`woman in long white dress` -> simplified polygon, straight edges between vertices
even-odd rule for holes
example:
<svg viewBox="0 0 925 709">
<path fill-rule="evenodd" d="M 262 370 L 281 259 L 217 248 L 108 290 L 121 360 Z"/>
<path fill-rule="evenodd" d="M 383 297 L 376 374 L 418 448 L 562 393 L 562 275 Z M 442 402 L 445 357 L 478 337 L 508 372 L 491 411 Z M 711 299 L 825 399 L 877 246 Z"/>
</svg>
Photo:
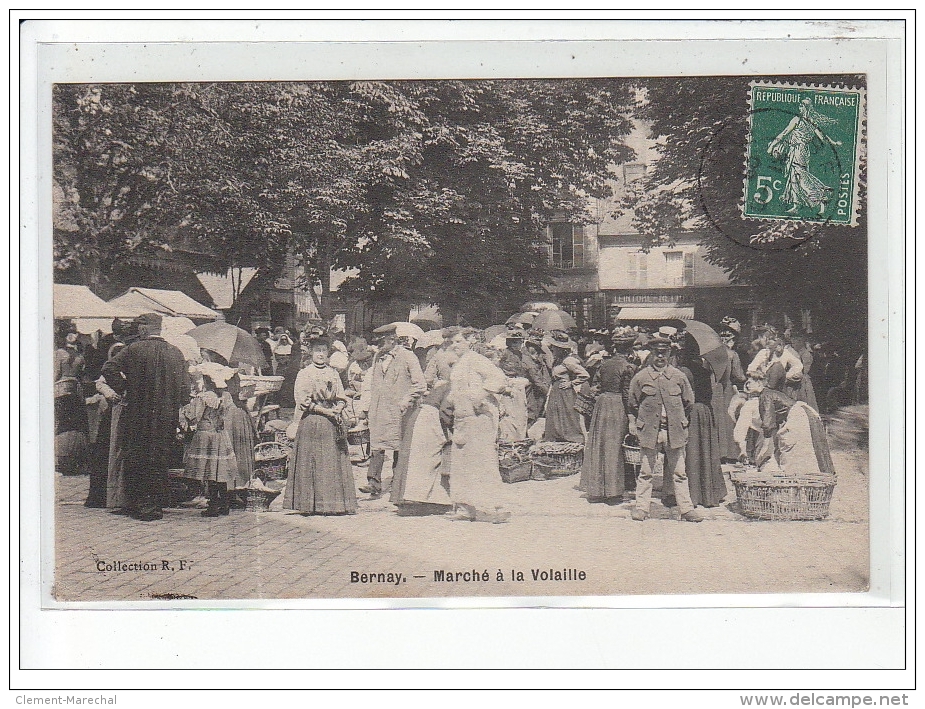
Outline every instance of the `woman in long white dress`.
<svg viewBox="0 0 925 709">
<path fill-rule="evenodd" d="M 452 337 L 451 349 L 460 357 L 451 369 L 449 398 L 454 410 L 454 425 L 452 450 L 451 497 L 456 505 L 455 519 L 498 523 L 507 522 L 511 514 L 502 508 L 501 501 L 505 492 L 499 469 L 498 458 L 495 444 L 498 433 L 499 411 L 497 397 L 509 391 L 507 379 L 502 370 L 485 357 L 472 350 L 472 345 L 478 343 L 480 332 L 476 330 L 465 330 Z"/>
</svg>

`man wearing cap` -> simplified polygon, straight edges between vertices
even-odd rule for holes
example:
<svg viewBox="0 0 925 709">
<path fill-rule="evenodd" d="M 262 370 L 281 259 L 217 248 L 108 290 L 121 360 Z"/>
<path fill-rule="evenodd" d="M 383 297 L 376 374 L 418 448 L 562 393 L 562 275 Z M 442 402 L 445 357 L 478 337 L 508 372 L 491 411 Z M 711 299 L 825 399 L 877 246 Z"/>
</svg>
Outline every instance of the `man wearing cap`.
<svg viewBox="0 0 925 709">
<path fill-rule="evenodd" d="M 406 347 L 407 338 L 394 330 L 383 334 L 378 354 L 368 374 L 370 384 L 368 414 L 371 443 L 371 454 L 367 477 L 367 485 L 360 488 L 360 492 L 369 494 L 371 500 L 382 496 L 382 475 L 386 450 L 393 450 L 393 470 L 397 464 L 398 455 L 415 402 L 427 391 L 424 377 L 418 358 Z"/>
<path fill-rule="evenodd" d="M 689 413 L 694 403 L 694 394 L 687 377 L 679 370 L 667 363 L 672 344 L 669 339 L 659 336 L 649 341 L 652 352 L 648 364 L 634 376 L 631 382 L 628 402 L 630 411 L 635 417 L 635 426 L 641 449 L 642 460 L 637 479 L 635 508 L 631 517 L 638 522 L 648 518 L 652 491 L 652 480 L 657 453 L 662 448 L 665 453 L 664 480 L 672 480 L 682 521 L 699 522 L 703 519 L 692 503 L 685 467 L 685 449 L 688 439 Z"/>
<path fill-rule="evenodd" d="M 102 373 L 108 385 L 117 392 L 124 395 L 125 408 L 121 414 L 124 435 L 124 474 L 127 502 L 124 511 L 142 522 L 162 519 L 161 505 L 167 489 L 167 472 L 172 457 L 176 452 L 180 408 L 188 402 L 190 394 L 185 360 L 181 351 L 160 337 L 162 317 L 154 312 L 136 317 L 139 339 L 126 346 L 104 365 Z"/>
</svg>

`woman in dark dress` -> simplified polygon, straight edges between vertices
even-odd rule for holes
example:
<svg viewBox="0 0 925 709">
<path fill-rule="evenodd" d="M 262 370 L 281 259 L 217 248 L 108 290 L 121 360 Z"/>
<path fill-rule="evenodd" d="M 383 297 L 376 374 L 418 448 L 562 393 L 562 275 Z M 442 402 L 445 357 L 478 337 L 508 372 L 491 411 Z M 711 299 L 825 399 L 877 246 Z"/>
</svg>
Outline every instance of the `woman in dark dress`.
<svg viewBox="0 0 925 709">
<path fill-rule="evenodd" d="M 689 482 L 691 500 L 695 506 L 712 507 L 718 506 L 727 494 L 725 482 L 721 467 L 721 444 L 712 406 L 713 380 L 709 366 L 701 359 L 697 343 L 690 337 L 686 337 L 680 355 L 681 371 L 685 373 L 691 383 L 695 402 L 689 415 L 689 437 L 686 449 L 685 465 Z"/>
<path fill-rule="evenodd" d="M 594 406 L 583 463 L 579 488 L 585 491 L 589 502 L 598 502 L 621 497 L 626 489 L 626 478 L 624 454 L 622 445 L 628 430 L 627 401 L 630 383 L 637 369 L 628 361 L 636 336 L 636 332 L 619 330 L 613 334 L 612 345 L 615 355 L 604 360 L 599 369 L 599 380 L 601 392 Z"/>
<path fill-rule="evenodd" d="M 575 408 L 577 393 L 590 378 L 588 373 L 577 356 L 572 353 L 573 343 L 566 334 L 555 332 L 551 337 L 548 343 L 554 355 L 552 374 L 552 384 L 546 404 L 546 422 L 543 440 L 548 441 L 584 443 L 584 428 L 581 415 Z"/>
</svg>

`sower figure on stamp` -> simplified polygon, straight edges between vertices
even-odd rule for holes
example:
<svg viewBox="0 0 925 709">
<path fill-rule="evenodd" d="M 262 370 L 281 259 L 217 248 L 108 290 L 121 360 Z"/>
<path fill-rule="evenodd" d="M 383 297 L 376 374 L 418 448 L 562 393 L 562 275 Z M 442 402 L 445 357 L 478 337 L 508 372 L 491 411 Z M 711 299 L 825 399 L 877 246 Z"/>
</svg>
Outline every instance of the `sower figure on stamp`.
<svg viewBox="0 0 925 709">
<path fill-rule="evenodd" d="M 377 357 L 369 372 L 370 382 L 370 397 L 368 414 L 371 440 L 371 456 L 367 476 L 367 485 L 360 488 L 360 492 L 368 493 L 372 499 L 382 496 L 382 481 L 381 476 L 387 450 L 393 450 L 393 471 L 397 464 L 398 453 L 414 407 L 419 399 L 426 391 L 424 376 L 417 358 L 410 350 L 408 337 L 396 332 L 389 332 L 384 334 Z"/>
<path fill-rule="evenodd" d="M 185 360 L 181 351 L 160 337 L 162 317 L 154 312 L 136 317 L 139 339 L 124 348 L 104 365 L 102 372 L 107 384 L 124 397 L 126 407 L 121 415 L 124 426 L 124 473 L 127 501 L 126 512 L 142 522 L 162 519 L 162 501 L 167 489 L 167 470 L 178 445 L 176 435 L 180 408 L 188 402 L 190 394 Z"/>
<path fill-rule="evenodd" d="M 635 427 L 640 444 L 642 459 L 637 479 L 635 508 L 631 517 L 638 522 L 648 518 L 652 491 L 652 477 L 657 453 L 662 448 L 665 453 L 664 480 L 673 482 L 675 495 L 683 521 L 700 522 L 704 518 L 693 507 L 685 466 L 685 449 L 688 439 L 688 416 L 694 404 L 694 395 L 687 377 L 678 369 L 667 364 L 672 343 L 667 338 L 657 337 L 649 342 L 652 354 L 647 365 L 634 376 L 631 383 L 628 403 L 635 420 Z"/>
</svg>

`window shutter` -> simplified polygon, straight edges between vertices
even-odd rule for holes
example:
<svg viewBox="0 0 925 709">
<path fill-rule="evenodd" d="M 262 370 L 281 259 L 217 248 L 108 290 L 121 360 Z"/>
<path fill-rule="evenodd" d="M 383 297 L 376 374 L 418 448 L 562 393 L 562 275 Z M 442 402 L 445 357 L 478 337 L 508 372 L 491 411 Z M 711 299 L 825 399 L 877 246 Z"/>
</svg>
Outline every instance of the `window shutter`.
<svg viewBox="0 0 925 709">
<path fill-rule="evenodd" d="M 639 282 L 638 285 L 641 289 L 647 287 L 647 253 L 641 253 L 637 256 L 639 260 L 638 265 L 638 278 Z"/>
<path fill-rule="evenodd" d="M 633 253 L 629 253 L 627 256 L 627 269 L 628 283 L 631 288 L 637 286 L 637 254 Z"/>
<path fill-rule="evenodd" d="M 694 286 L 694 252 L 689 252 L 684 254 L 684 268 L 683 285 L 688 286 Z"/>
<path fill-rule="evenodd" d="M 553 239 L 553 231 L 551 225 L 547 225 L 546 230 L 546 246 L 548 257 L 548 261 L 550 265 L 555 265 L 555 259 Z"/>
<path fill-rule="evenodd" d="M 573 268 L 582 268 L 584 265 L 584 228 L 580 225 L 573 225 L 572 229 L 573 235 Z"/>
</svg>

